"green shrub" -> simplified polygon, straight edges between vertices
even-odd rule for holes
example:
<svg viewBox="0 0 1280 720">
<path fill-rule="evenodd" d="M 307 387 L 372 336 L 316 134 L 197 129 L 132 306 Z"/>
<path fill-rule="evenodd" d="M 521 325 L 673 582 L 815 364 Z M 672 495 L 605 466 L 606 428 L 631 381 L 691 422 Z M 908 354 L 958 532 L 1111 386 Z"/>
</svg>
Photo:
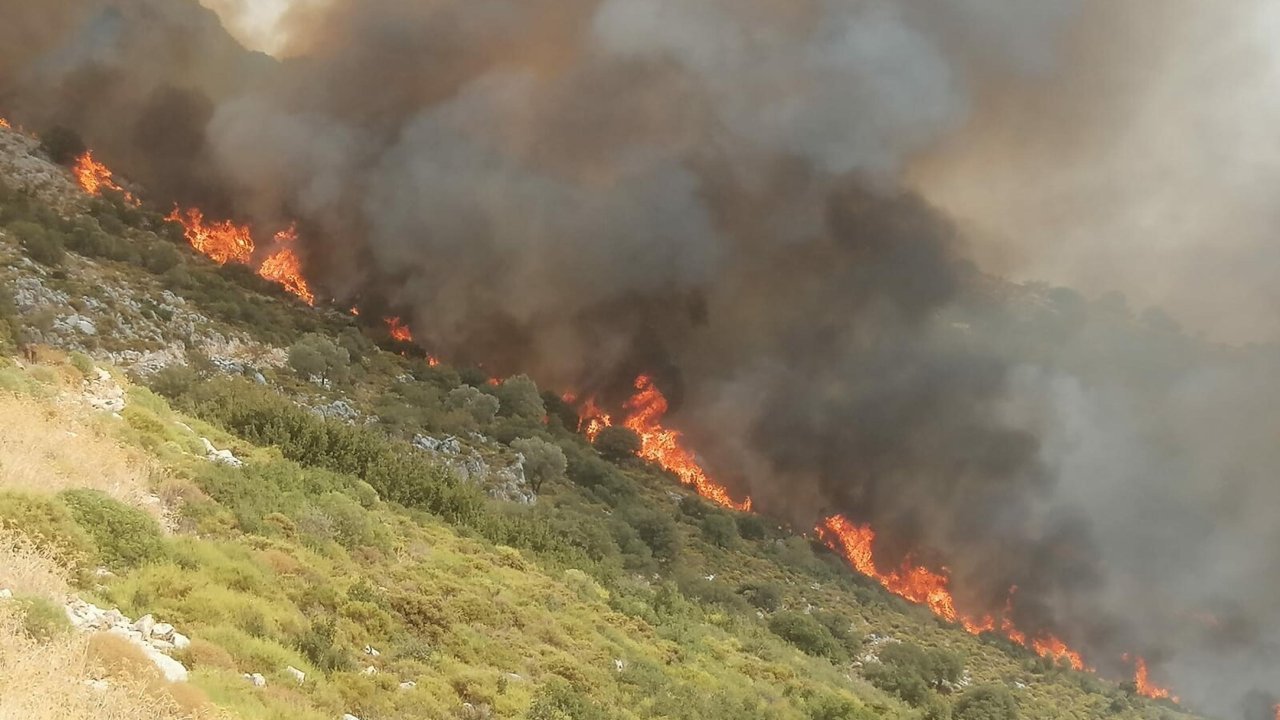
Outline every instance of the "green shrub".
<svg viewBox="0 0 1280 720">
<path fill-rule="evenodd" d="M 557 678 L 541 688 L 536 695 L 527 715 L 527 720 L 605 720 L 610 716 L 587 694 L 576 690 L 566 682 Z"/>
<path fill-rule="evenodd" d="M 94 361 L 86 355 L 80 352 L 72 352 L 69 358 L 70 364 L 86 378 L 91 377 L 95 369 Z"/>
<path fill-rule="evenodd" d="M 676 523 L 670 514 L 662 511 L 641 506 L 629 508 L 620 518 L 635 531 L 637 537 L 651 550 L 653 557 L 663 560 L 673 560 L 679 555 L 681 548 L 681 540 Z"/>
<path fill-rule="evenodd" d="M 71 630 L 71 625 L 62 606 L 43 597 L 20 597 L 15 599 L 19 604 L 22 614 L 23 631 L 32 638 L 39 641 L 47 641 Z"/>
<path fill-rule="evenodd" d="M 559 446 L 537 438 L 521 438 L 512 442 L 510 447 L 523 455 L 525 477 L 535 493 L 539 493 L 546 482 L 563 480 L 566 471 L 567 462 L 564 452 Z"/>
<path fill-rule="evenodd" d="M 881 689 L 896 695 L 913 706 L 921 706 L 928 700 L 930 694 L 958 681 L 963 671 L 963 659 L 956 653 L 938 648 L 925 649 L 913 643 L 902 642 L 888 644 L 879 649 L 879 663 L 872 664 L 864 671 L 868 680 Z"/>
<path fill-rule="evenodd" d="M 760 582 L 746 583 L 739 587 L 738 593 L 744 596 L 749 604 L 758 609 L 768 612 L 774 612 L 781 607 L 783 599 L 782 587 L 775 582 Z"/>
<path fill-rule="evenodd" d="M 483 426 L 492 422 L 499 411 L 500 405 L 498 398 L 483 392 L 475 387 L 463 385 L 450 391 L 445 400 L 446 407 L 452 410 L 464 412 L 478 425 Z"/>
<path fill-rule="evenodd" d="M 612 426 L 601 431 L 596 437 L 593 444 L 597 451 L 605 458 L 611 461 L 616 462 L 635 457 L 642 447 L 641 439 L 634 431 L 622 426 Z"/>
<path fill-rule="evenodd" d="M 177 398 L 188 392 L 197 380 L 197 376 L 194 370 L 184 365 L 171 365 L 160 370 L 147 378 L 147 383 L 151 390 L 160 395 L 170 399 Z"/>
<path fill-rule="evenodd" d="M 60 233 L 32 222 L 24 221 L 12 224 L 9 229 L 19 240 L 25 252 L 36 262 L 54 268 L 61 267 L 65 260 L 65 250 L 63 240 Z"/>
<path fill-rule="evenodd" d="M 721 548 L 730 549 L 737 546 L 739 539 L 737 526 L 732 517 L 723 513 L 716 512 L 708 515 L 702 519 L 700 526 L 703 537 L 709 542 Z"/>
<path fill-rule="evenodd" d="M 540 422 L 546 411 L 541 395 L 534 381 L 525 375 L 519 375 L 508 378 L 498 385 L 494 392 L 500 403 L 500 411 L 503 416 L 522 418 Z"/>
<path fill-rule="evenodd" d="M 90 490 L 68 490 L 59 496 L 69 509 L 76 522 L 92 537 L 97 546 L 100 560 L 109 567 L 120 568 L 136 567 L 164 558 L 165 546 L 161 529 L 154 519 L 142 511 L 123 504 L 98 491 Z"/>
<path fill-rule="evenodd" d="M 58 557 L 61 563 L 73 568 L 82 569 L 96 556 L 97 550 L 91 537 L 75 520 L 67 507 L 56 498 L 9 492 L 0 492 L 0 529 L 12 530 L 24 535 L 39 547 L 46 549 Z"/>
<path fill-rule="evenodd" d="M 1011 692 L 1003 686 L 978 686 L 966 690 L 955 702 L 952 715 L 953 720 L 1018 720 L 1019 715 L 1017 703 Z"/>
<path fill-rule="evenodd" d="M 738 529 L 739 535 L 744 539 L 757 541 L 765 539 L 768 531 L 764 520 L 759 515 L 753 514 L 738 514 L 735 519 Z"/>
<path fill-rule="evenodd" d="M 825 626 L 809 615 L 797 612 L 781 612 L 770 617 L 768 623 L 769 630 L 807 654 L 826 657 L 835 661 L 847 661 L 847 654 Z"/>
</svg>

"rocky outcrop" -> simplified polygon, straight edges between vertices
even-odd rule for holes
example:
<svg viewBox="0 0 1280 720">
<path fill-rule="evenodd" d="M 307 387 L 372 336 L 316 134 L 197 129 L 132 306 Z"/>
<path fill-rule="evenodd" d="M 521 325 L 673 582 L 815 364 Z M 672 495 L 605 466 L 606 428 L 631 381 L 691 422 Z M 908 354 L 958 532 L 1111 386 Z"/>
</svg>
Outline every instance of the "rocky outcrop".
<svg viewBox="0 0 1280 720">
<path fill-rule="evenodd" d="M 138 647 L 169 682 L 187 682 L 189 675 L 187 668 L 166 653 L 187 648 L 190 644 L 190 639 L 175 630 L 171 624 L 157 622 L 151 615 L 144 615 L 136 621 L 131 620 L 116 609 L 105 610 L 74 597 L 65 607 L 67 617 L 72 626 L 82 632 L 105 632 L 122 637 Z"/>
<path fill-rule="evenodd" d="M 475 449 L 467 447 L 455 436 L 437 438 L 425 435 L 417 435 L 412 442 L 415 447 L 429 454 L 448 467 L 462 481 L 475 483 L 483 487 L 490 496 L 500 500 L 525 505 L 536 504 L 537 496 L 529 486 L 524 471 L 524 458 L 517 452 L 510 461 L 500 465 L 488 460 Z"/>
</svg>

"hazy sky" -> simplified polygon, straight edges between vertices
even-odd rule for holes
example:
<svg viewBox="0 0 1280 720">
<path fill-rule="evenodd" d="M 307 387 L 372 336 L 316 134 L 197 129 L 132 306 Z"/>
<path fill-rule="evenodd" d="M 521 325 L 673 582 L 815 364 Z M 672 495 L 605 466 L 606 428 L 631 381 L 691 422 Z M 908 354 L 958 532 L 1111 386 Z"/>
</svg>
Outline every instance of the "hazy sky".
<svg viewBox="0 0 1280 720">
<path fill-rule="evenodd" d="M 275 31 L 276 23 L 294 0 L 200 0 L 202 4 L 218 13 L 229 30 L 248 48 L 270 53 L 278 48 L 280 40 Z"/>
</svg>

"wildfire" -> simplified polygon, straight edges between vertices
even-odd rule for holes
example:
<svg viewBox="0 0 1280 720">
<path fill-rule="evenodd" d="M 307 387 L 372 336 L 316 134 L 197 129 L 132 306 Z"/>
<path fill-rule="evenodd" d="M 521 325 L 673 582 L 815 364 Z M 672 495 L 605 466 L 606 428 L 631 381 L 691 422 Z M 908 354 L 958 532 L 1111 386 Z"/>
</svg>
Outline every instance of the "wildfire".
<svg viewBox="0 0 1280 720">
<path fill-rule="evenodd" d="M 938 617 L 961 624 L 969 633 L 977 634 L 996 630 L 997 624 L 992 616 L 977 618 L 965 616 L 957 611 L 954 598 L 949 588 L 950 578 L 946 568 L 936 571 L 915 564 L 911 557 L 904 558 L 900 566 L 887 572 L 881 571 L 874 560 L 873 547 L 876 534 L 870 526 L 856 524 L 842 516 L 836 515 L 826 519 L 817 529 L 820 538 L 843 556 L 859 572 L 874 579 L 889 591 L 909 601 L 928 606 Z M 1015 585 L 1011 590 L 999 628 L 1011 641 L 1031 649 L 1043 657 L 1067 661 L 1074 669 L 1082 670 L 1086 667 L 1080 654 L 1052 635 L 1042 634 L 1031 639 L 1015 627 L 1011 619 L 1013 597 L 1017 589 Z"/>
<path fill-rule="evenodd" d="M 880 582 L 887 590 L 912 602 L 927 605 L 934 613 L 951 622 L 958 622 L 960 618 L 949 590 L 949 578 L 946 574 L 935 572 L 923 567 L 913 565 L 909 557 L 904 559 L 900 568 L 884 573 L 878 569 L 873 556 L 874 530 L 867 525 L 856 525 L 843 516 L 834 516 L 827 519 L 818 529 L 819 535 L 830 544 L 834 542 L 839 545 L 838 549 L 857 571 Z M 970 621 L 975 629 L 985 629 L 989 619 L 982 621 Z"/>
<path fill-rule="evenodd" d="M 91 149 L 79 157 L 71 170 L 82 190 L 91 195 L 99 196 L 106 190 L 121 192 L 127 203 L 137 206 L 139 202 L 132 194 L 126 191 L 115 181 L 113 172 L 105 165 L 94 159 Z"/>
<path fill-rule="evenodd" d="M 232 262 L 243 264 L 250 264 L 255 247 L 250 230 L 247 226 L 239 226 L 227 220 L 206 224 L 202 211 L 193 207 L 183 212 L 176 207 L 166 219 L 181 224 L 184 228 L 185 237 L 192 247 L 215 262 L 222 265 Z"/>
<path fill-rule="evenodd" d="M 1280 704 L 1275 705 L 1275 720 L 1280 720 Z"/>
<path fill-rule="evenodd" d="M 413 342 L 413 337 L 411 332 L 407 325 L 398 317 L 389 317 L 384 319 L 392 338 L 401 342 Z"/>
<path fill-rule="evenodd" d="M 579 429 L 592 444 L 603 430 L 613 425 L 612 417 L 600 409 L 596 404 L 594 398 L 590 398 L 584 403 L 579 412 L 581 419 Z M 573 398 L 572 394 L 567 394 L 566 398 Z M 573 399 L 567 399 L 566 402 L 573 402 Z"/>
<path fill-rule="evenodd" d="M 1135 672 L 1134 681 L 1137 693 L 1143 696 L 1154 699 L 1169 699 L 1176 703 L 1180 701 L 1176 696 L 1172 696 L 1170 690 L 1156 685 L 1149 680 L 1148 669 L 1145 659 L 1139 656 L 1135 658 Z"/>
<path fill-rule="evenodd" d="M 635 382 L 636 393 L 624 405 L 629 414 L 623 424 L 641 438 L 640 456 L 676 474 L 682 483 L 694 487 L 699 495 L 721 506 L 748 512 L 752 506 L 751 500 L 735 501 L 724 487 L 711 480 L 697 461 L 695 455 L 681 444 L 681 433 L 663 426 L 662 421 L 668 410 L 668 401 L 650 376 L 641 375 Z M 606 427 L 611 420 L 607 415 L 602 415 L 600 420 L 603 424 L 596 432 Z"/>
<path fill-rule="evenodd" d="M 265 279 L 279 283 L 288 291 L 310 305 L 315 305 L 315 297 L 302 273 L 301 262 L 294 249 L 297 238 L 296 227 L 291 227 L 278 233 L 275 237 L 276 244 L 280 249 L 264 261 L 258 270 L 258 274 Z"/>
<path fill-rule="evenodd" d="M 11 130 L 12 128 L 8 120 L 0 116 L 0 129 Z"/>
</svg>

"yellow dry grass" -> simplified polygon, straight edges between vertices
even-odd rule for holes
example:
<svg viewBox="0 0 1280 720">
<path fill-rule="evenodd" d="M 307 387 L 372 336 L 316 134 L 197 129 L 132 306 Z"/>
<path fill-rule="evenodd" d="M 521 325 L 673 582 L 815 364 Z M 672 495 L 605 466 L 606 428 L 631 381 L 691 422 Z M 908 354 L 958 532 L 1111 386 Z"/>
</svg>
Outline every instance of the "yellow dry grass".
<svg viewBox="0 0 1280 720">
<path fill-rule="evenodd" d="M 37 596 L 60 602 L 68 592 L 68 572 L 58 564 L 50 553 L 37 547 L 24 537 L 14 533 L 0 530 L 0 589 L 7 589 L 18 595 Z"/>
<path fill-rule="evenodd" d="M 45 643 L 34 640 L 23 631 L 21 619 L 11 604 L 0 604 L 0 720 L 179 720 L 214 716 L 199 710 L 183 710 L 167 692 L 157 692 L 147 679 L 106 673 L 90 648 L 91 638 L 70 633 Z M 94 686 L 89 683 L 105 677 L 105 685 Z"/>
<path fill-rule="evenodd" d="M 158 515 L 160 510 L 147 501 L 147 480 L 150 470 L 149 461 L 140 453 L 126 448 L 114 441 L 100 428 L 82 421 L 80 415 L 83 411 L 73 406 L 61 406 L 32 398 L 0 393 L 0 489 L 52 494 L 71 488 L 97 489 L 120 501 Z"/>
</svg>

